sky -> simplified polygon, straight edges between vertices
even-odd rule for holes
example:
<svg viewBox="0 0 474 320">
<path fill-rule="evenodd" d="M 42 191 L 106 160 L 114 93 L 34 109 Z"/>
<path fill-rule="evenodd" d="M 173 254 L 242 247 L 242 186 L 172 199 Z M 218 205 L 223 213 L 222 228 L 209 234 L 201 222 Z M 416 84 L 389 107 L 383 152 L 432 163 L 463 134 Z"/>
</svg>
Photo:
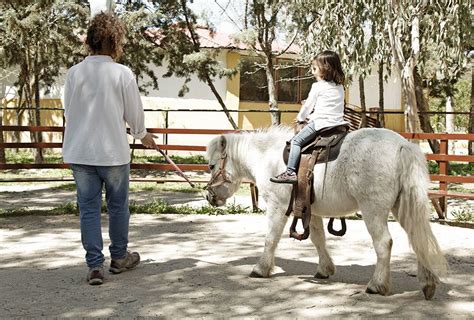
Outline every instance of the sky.
<svg viewBox="0 0 474 320">
<path fill-rule="evenodd" d="M 239 27 L 235 25 L 242 21 L 243 7 L 243 0 L 195 0 L 188 6 L 199 16 L 207 17 L 207 18 L 218 31 L 228 33 L 234 33 L 239 31 Z M 202 18 L 199 23 L 205 23 Z M 226 9 L 224 13 L 223 7 Z"/>
<path fill-rule="evenodd" d="M 202 17 L 198 22 L 204 25 L 208 21 L 215 27 L 217 31 L 228 33 L 234 33 L 239 31 L 239 26 L 235 25 L 241 23 L 242 19 L 243 6 L 244 0 L 193 0 L 192 3 L 188 2 L 189 7 L 200 17 Z M 111 5 L 115 0 L 89 0 L 91 10 L 93 15 L 97 13 Z"/>
</svg>

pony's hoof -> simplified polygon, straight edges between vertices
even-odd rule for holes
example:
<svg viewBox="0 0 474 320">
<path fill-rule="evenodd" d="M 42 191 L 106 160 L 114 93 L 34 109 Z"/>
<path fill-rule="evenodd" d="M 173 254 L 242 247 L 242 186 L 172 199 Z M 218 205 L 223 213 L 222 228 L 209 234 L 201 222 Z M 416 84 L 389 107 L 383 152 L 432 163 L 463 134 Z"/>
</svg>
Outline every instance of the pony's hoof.
<svg viewBox="0 0 474 320">
<path fill-rule="evenodd" d="M 263 278 L 263 276 L 258 273 L 254 271 L 252 271 L 249 275 L 249 277 L 254 278 Z"/>
<path fill-rule="evenodd" d="M 317 272 L 314 277 L 318 279 L 328 279 L 329 277 L 329 275 L 324 275 L 319 272 Z"/>
<path fill-rule="evenodd" d="M 368 286 L 365 292 L 369 294 L 379 294 L 384 296 L 388 296 L 390 292 L 390 290 L 386 288 L 382 287 L 378 288 L 373 288 Z"/>
<path fill-rule="evenodd" d="M 378 294 L 378 292 L 373 289 L 369 287 L 367 287 L 365 291 L 366 293 L 371 294 Z"/>
<path fill-rule="evenodd" d="M 431 300 L 433 297 L 435 293 L 436 289 L 436 285 L 432 284 L 433 285 L 425 285 L 422 290 L 425 297 L 425 300 Z"/>
</svg>

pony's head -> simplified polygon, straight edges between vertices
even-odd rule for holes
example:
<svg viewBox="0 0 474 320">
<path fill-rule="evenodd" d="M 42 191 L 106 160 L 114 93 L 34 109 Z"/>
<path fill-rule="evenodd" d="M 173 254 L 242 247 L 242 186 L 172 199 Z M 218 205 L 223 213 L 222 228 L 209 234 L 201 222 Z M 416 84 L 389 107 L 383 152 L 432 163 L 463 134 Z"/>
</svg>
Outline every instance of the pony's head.
<svg viewBox="0 0 474 320">
<path fill-rule="evenodd" d="M 208 160 L 209 168 L 211 172 L 211 177 L 207 185 L 207 193 L 206 198 L 211 205 L 216 206 L 221 206 L 225 204 L 227 199 L 233 195 L 239 187 L 241 183 L 241 178 L 235 175 L 230 158 L 228 155 L 227 140 L 226 136 L 222 135 L 215 138 L 208 144 L 206 156 Z"/>
</svg>

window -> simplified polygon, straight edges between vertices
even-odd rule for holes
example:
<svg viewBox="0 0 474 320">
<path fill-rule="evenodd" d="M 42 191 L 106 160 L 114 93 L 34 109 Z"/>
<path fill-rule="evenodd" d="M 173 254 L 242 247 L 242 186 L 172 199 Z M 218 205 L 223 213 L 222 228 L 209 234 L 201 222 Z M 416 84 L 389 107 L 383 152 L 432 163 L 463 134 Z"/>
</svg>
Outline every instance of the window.
<svg viewBox="0 0 474 320">
<path fill-rule="evenodd" d="M 305 100 L 308 96 L 312 85 L 315 81 L 315 79 L 311 72 L 309 68 L 301 68 L 299 69 L 300 73 L 300 100 L 298 101 Z"/>
<path fill-rule="evenodd" d="M 292 62 L 288 60 L 279 60 L 278 62 L 279 66 L 276 72 L 277 74 L 277 97 L 278 101 L 283 102 L 298 103 L 298 67 L 292 66 Z"/>
<path fill-rule="evenodd" d="M 309 91 L 314 80 L 309 68 L 302 68 L 292 65 L 292 60 L 277 59 L 275 62 L 275 72 L 274 76 L 276 83 L 276 94 L 278 102 L 298 103 L 307 98 Z M 241 61 L 240 78 L 240 101 L 268 102 L 268 98 L 269 100 L 267 81 L 264 66 L 264 59 L 255 57 L 242 57 Z"/>
<path fill-rule="evenodd" d="M 268 89 L 266 76 L 264 68 L 258 66 L 259 62 L 262 63 L 262 59 L 247 57 L 241 60 L 240 81 L 240 100 L 249 101 L 268 101 L 269 97 L 268 93 Z"/>
</svg>

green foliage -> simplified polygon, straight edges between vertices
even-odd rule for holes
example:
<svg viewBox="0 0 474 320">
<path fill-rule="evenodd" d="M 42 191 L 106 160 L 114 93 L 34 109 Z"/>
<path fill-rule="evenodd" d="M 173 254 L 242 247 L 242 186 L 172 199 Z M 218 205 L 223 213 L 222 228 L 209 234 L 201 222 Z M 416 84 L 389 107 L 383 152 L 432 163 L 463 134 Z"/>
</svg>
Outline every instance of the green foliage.
<svg viewBox="0 0 474 320">
<path fill-rule="evenodd" d="M 0 58 L 0 64 L 5 68 L 18 68 L 18 77 L 15 83 L 20 97 L 19 106 L 32 106 L 34 101 L 39 106 L 38 96 L 34 96 L 41 87 L 47 90 L 51 87 L 62 68 L 70 66 L 80 60 L 84 54 L 83 46 L 80 38 L 83 36 L 88 15 L 88 8 L 76 1 L 69 0 L 65 1 L 54 0 L 46 1 L 4 1 L 0 2 Z"/>
<path fill-rule="evenodd" d="M 455 221 L 462 222 L 474 222 L 474 210 L 467 208 L 463 208 L 461 209 L 453 210 L 452 214 L 454 218 Z"/>
<path fill-rule="evenodd" d="M 164 50 L 156 45 L 151 37 L 150 39 L 148 29 L 153 23 L 154 13 L 143 6 L 139 6 L 137 1 L 136 3 L 127 3 L 122 10 L 117 10 L 116 14 L 120 17 L 126 28 L 126 37 L 124 45 L 124 53 L 119 62 L 129 67 L 136 75 L 140 91 L 147 95 L 150 87 L 158 90 L 158 79 L 155 73 L 155 67 L 161 66 L 165 55 Z"/>
<path fill-rule="evenodd" d="M 449 166 L 448 174 L 450 175 L 454 175 L 473 176 L 474 174 L 474 163 L 470 162 L 471 163 L 455 163 L 451 162 Z M 439 167 L 436 161 L 428 161 L 428 165 L 429 173 L 432 174 L 439 174 Z"/>
<path fill-rule="evenodd" d="M 429 89 L 429 93 L 431 97 L 429 100 L 429 111 L 444 112 L 445 110 L 447 96 L 447 92 L 451 92 L 454 91 L 453 108 L 455 112 L 470 112 L 470 107 L 471 81 L 466 79 L 459 79 L 449 91 L 445 88 L 441 87 L 439 81 L 436 82 L 432 81 L 425 84 Z M 461 132 L 468 132 L 469 117 L 468 113 L 463 115 L 456 115 L 454 121 L 456 131 Z M 446 132 L 446 116 L 443 114 L 439 114 L 432 116 L 431 120 L 433 125 L 437 130 L 439 132 Z"/>
</svg>

